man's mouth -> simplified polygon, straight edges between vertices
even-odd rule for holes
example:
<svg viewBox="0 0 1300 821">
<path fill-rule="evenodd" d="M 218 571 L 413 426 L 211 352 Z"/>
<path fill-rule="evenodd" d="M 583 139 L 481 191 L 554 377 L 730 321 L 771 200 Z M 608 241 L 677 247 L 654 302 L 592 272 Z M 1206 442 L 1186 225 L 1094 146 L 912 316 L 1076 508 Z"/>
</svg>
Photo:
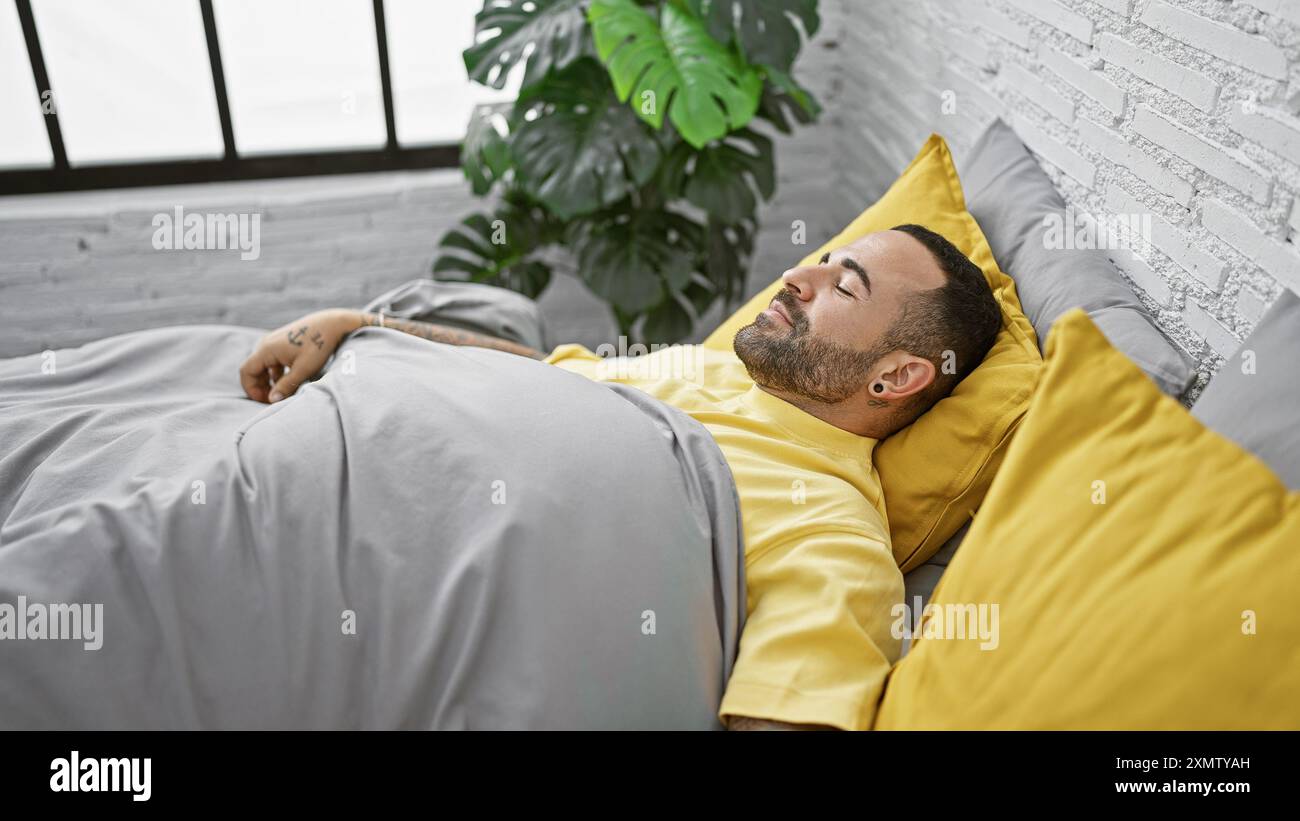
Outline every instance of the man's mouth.
<svg viewBox="0 0 1300 821">
<path fill-rule="evenodd" d="M 792 327 L 793 327 L 793 322 L 785 306 L 778 300 L 774 299 L 764 313 Z"/>
</svg>

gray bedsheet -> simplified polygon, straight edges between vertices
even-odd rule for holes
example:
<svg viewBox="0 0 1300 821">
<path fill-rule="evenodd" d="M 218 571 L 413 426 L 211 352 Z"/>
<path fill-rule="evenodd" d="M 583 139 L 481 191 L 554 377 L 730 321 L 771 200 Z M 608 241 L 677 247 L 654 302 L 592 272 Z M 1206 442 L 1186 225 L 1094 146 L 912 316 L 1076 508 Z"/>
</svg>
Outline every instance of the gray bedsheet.
<svg viewBox="0 0 1300 821">
<path fill-rule="evenodd" d="M 599 384 L 537 362 L 488 350 L 452 347 L 373 327 L 347 339 L 324 376 L 281 404 L 267 407 L 242 397 L 235 371 L 263 332 L 224 325 L 137 332 L 54 353 L 0 361 L 0 619 L 14 615 L 0 643 L 0 728 L 717 728 L 716 711 L 733 662 L 745 607 L 739 511 L 730 473 L 709 433 L 683 414 L 631 389 Z M 47 630 L 69 638 L 34 639 L 43 612 Z M 103 605 L 97 639 L 93 633 L 95 605 Z"/>
</svg>

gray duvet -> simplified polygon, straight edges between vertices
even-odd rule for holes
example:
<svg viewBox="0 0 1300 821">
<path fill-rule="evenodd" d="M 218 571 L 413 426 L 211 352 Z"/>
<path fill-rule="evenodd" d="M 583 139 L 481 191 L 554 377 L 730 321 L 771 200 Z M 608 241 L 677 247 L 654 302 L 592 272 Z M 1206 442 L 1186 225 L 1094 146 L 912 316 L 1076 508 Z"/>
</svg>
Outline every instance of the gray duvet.
<svg viewBox="0 0 1300 821">
<path fill-rule="evenodd" d="M 242 397 L 236 370 L 263 332 L 245 328 L 202 326 L 133 333 L 50 354 L 0 360 L 0 728 L 717 728 L 716 711 L 733 662 L 745 606 L 739 512 L 730 472 L 707 431 L 683 414 L 631 389 L 595 383 L 544 364 L 494 351 L 447 346 L 371 327 L 347 339 L 323 376 L 280 404 L 267 407 Z"/>
</svg>

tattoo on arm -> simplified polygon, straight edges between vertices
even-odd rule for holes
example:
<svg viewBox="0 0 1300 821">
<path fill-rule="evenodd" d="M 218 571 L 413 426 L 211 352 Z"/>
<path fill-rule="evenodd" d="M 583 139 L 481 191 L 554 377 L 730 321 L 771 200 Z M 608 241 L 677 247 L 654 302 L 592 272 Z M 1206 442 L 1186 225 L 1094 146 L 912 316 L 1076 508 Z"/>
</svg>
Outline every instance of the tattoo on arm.
<svg viewBox="0 0 1300 821">
<path fill-rule="evenodd" d="M 293 345 L 297 347 L 302 347 L 302 338 L 308 329 L 308 325 L 303 325 L 295 331 L 291 329 L 288 333 L 288 341 Z"/>
<path fill-rule="evenodd" d="M 392 328 L 427 340 L 454 345 L 478 347 L 502 351 L 535 359 L 543 359 L 545 354 L 527 346 L 470 331 L 429 323 L 385 316 L 382 327 Z M 380 326 L 379 317 L 375 314 L 364 314 L 365 325 Z"/>
</svg>

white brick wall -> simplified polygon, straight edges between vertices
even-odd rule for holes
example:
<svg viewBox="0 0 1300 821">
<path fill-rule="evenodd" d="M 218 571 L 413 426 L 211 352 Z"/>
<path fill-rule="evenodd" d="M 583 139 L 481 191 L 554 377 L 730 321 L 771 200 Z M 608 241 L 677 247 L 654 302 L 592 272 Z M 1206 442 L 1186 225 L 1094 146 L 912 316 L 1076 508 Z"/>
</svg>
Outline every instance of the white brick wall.
<svg viewBox="0 0 1300 821">
<path fill-rule="evenodd" d="M 1137 107 L 1132 122 L 1132 130 L 1172 156 L 1175 161 L 1184 160 L 1250 197 L 1257 203 L 1268 204 L 1272 185 L 1262 169 L 1254 168 L 1227 148 L 1199 137 L 1188 128 L 1156 112 L 1145 104 Z"/>
<path fill-rule="evenodd" d="M 1203 111 L 1211 111 L 1217 99 L 1221 87 L 1211 79 L 1193 70 L 1184 67 L 1140 45 L 1125 40 L 1119 36 L 1107 33 L 1098 38 L 1095 50 L 1105 62 L 1119 67 L 1157 88 L 1179 96 Z"/>
<path fill-rule="evenodd" d="M 1200 13 L 1196 7 L 1180 8 L 1162 0 L 1150 0 L 1139 18 L 1140 22 L 1174 39 L 1207 53 L 1218 56 L 1228 63 L 1270 78 L 1283 79 L 1287 78 L 1288 58 L 1279 46 L 1265 38 L 1248 33 L 1231 25 L 1220 23 Z"/>
<path fill-rule="evenodd" d="M 471 208 L 468 192 L 457 171 L 440 171 L 60 194 L 0 198 L 0 357 L 86 343 L 108 335 L 163 325 L 194 323 L 223 323 L 273 328 L 307 311 L 335 305 L 356 307 L 390 287 L 428 272 L 440 233 Z M 154 216 L 179 206 L 187 213 L 242 213 L 260 215 L 260 258 L 242 261 L 238 251 L 154 250 Z"/>
<path fill-rule="evenodd" d="M 1133 253 L 1115 252 L 1114 259 L 1167 334 L 1200 363 L 1201 385 L 1242 340 L 1283 287 L 1300 291 L 1300 42 L 1300 0 L 822 0 L 825 24 L 843 31 L 842 90 L 833 104 L 846 114 L 836 162 L 863 184 L 848 190 L 846 211 L 881 193 L 892 176 L 875 169 L 897 170 L 931 130 L 947 136 L 960 163 L 984 124 L 997 115 L 1011 123 L 1073 207 L 1095 215 L 1152 213 L 1150 242 Z M 941 104 L 945 90 L 956 95 L 957 113 L 944 115 Z"/>
<path fill-rule="evenodd" d="M 1085 15 L 1073 11 L 1055 0 L 1008 0 L 1012 6 L 1085 43 L 1090 43 L 1094 29 L 1094 22 Z"/>
<path fill-rule="evenodd" d="M 1083 96 L 1085 104 L 1096 104 L 1113 117 L 1119 117 L 1124 111 L 1127 96 L 1123 89 L 1107 78 L 1103 73 L 1052 47 L 1040 44 L 1036 55 L 1041 64 L 1060 77 Z"/>
</svg>

